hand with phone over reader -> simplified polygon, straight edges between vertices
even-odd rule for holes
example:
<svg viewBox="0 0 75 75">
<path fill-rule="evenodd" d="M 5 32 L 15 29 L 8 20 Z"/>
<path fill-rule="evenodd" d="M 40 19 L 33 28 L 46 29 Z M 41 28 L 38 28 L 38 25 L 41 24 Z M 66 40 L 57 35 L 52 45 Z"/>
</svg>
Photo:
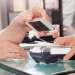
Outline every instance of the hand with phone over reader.
<svg viewBox="0 0 75 75">
<path fill-rule="evenodd" d="M 51 23 L 49 23 L 46 19 L 42 18 L 38 18 L 36 19 L 32 20 L 34 21 L 29 22 L 25 22 L 28 26 L 36 32 L 47 31 L 53 31 L 54 29 L 54 28 Z"/>
<path fill-rule="evenodd" d="M 59 29 L 58 25 L 52 25 L 50 22 L 43 18 L 37 18 L 33 20 L 30 22 L 25 22 L 26 24 L 27 25 L 32 29 L 35 31 L 35 36 L 38 37 L 46 36 L 50 35 L 54 36 L 52 37 L 55 38 L 59 37 Z"/>
</svg>

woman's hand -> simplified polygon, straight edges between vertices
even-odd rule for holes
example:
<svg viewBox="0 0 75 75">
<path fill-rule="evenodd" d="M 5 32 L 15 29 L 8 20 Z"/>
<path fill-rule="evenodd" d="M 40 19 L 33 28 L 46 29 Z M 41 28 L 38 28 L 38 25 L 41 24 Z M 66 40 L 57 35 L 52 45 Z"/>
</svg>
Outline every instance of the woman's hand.
<svg viewBox="0 0 75 75">
<path fill-rule="evenodd" d="M 57 38 L 54 42 L 55 45 L 61 45 L 68 46 L 72 46 L 72 48 L 69 53 L 65 55 L 63 59 L 66 60 L 70 59 L 71 57 L 75 55 L 75 35 L 73 35 L 71 36 L 61 37 Z"/>
<path fill-rule="evenodd" d="M 19 59 L 23 58 L 27 58 L 28 57 L 24 49 L 22 48 L 18 45 L 9 41 L 3 41 L 5 42 L 0 42 L 0 59 L 13 58 Z"/>
<path fill-rule="evenodd" d="M 34 7 L 30 9 L 21 13 L 15 18 L 13 20 L 9 26 L 7 28 L 2 34 L 1 36 L 3 36 L 2 39 L 4 36 L 4 41 L 6 38 L 6 40 L 19 44 L 23 39 L 27 31 L 32 30 L 24 23 L 32 20 L 35 18 L 44 18 L 48 20 L 49 20 L 49 19 L 48 15 L 47 15 L 45 10 L 39 7 Z M 7 36 L 6 37 L 6 35 L 7 35 Z"/>
<path fill-rule="evenodd" d="M 21 13 L 15 18 L 13 20 L 7 28 L 1 33 L 0 38 L 0 59 L 11 58 L 22 58 L 27 57 L 27 55 L 25 51 L 25 50 L 22 49 L 19 45 L 23 39 L 27 31 L 32 30 L 24 23 L 32 20 L 35 18 L 44 18 L 48 20 L 49 20 L 49 19 L 48 15 L 47 15 L 45 10 L 41 8 L 37 7 L 34 7 L 30 9 Z"/>
</svg>

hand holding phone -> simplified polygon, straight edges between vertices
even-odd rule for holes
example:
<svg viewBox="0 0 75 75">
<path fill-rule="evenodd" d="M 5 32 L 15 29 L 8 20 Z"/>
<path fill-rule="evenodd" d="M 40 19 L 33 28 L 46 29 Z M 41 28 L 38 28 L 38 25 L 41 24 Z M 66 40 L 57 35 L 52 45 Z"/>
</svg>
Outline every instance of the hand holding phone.
<svg viewBox="0 0 75 75">
<path fill-rule="evenodd" d="M 49 23 L 46 19 L 42 18 L 38 18 L 36 19 L 32 20 L 34 21 L 29 22 L 25 22 L 30 28 L 37 32 L 44 31 L 53 31 L 54 29 L 54 28 L 51 23 Z"/>
</svg>

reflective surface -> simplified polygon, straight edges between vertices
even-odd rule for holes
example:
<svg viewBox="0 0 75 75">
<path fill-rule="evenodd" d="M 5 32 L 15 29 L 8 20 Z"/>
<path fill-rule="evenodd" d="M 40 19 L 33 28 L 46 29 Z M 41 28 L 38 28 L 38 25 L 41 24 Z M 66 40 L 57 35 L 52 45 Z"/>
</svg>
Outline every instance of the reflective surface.
<svg viewBox="0 0 75 75">
<path fill-rule="evenodd" d="M 55 63 L 47 64 L 43 63 L 37 64 L 30 56 L 30 54 L 28 59 L 19 59 L 21 60 L 13 59 L 9 59 L 0 61 L 0 63 L 4 64 L 11 67 L 11 71 L 14 67 L 14 69 L 18 70 L 18 73 L 20 71 L 34 75 L 52 75 L 50 74 L 54 73 L 67 70 L 71 70 L 75 69 L 75 61 L 70 61 L 70 60 L 66 62 L 62 61 L 59 61 Z"/>
<path fill-rule="evenodd" d="M 16 75 L 13 73 L 9 72 L 2 69 L 0 69 L 0 75 Z"/>
</svg>

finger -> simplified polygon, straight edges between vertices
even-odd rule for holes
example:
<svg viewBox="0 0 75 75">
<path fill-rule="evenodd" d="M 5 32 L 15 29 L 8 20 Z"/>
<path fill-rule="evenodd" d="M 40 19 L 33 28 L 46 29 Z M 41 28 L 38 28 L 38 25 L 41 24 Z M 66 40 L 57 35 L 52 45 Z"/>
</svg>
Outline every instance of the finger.
<svg viewBox="0 0 75 75">
<path fill-rule="evenodd" d="M 38 37 L 44 36 L 44 33 L 38 33 Z"/>
<path fill-rule="evenodd" d="M 44 32 L 40 32 L 39 35 L 39 36 L 43 36 L 44 34 Z"/>
<path fill-rule="evenodd" d="M 73 47 L 71 51 L 67 54 L 64 56 L 63 60 L 65 60 L 65 61 L 70 59 L 71 57 L 75 55 L 75 47 Z"/>
<path fill-rule="evenodd" d="M 54 24 L 53 27 L 56 29 L 53 31 L 49 31 L 49 33 L 47 34 L 52 35 L 55 33 L 59 32 L 59 25 L 58 24 Z"/>
<path fill-rule="evenodd" d="M 50 32 L 46 34 L 48 35 L 53 35 L 55 31 L 49 31 Z"/>
<path fill-rule="evenodd" d="M 55 39 L 53 44 L 56 45 L 65 45 L 66 39 L 64 37 L 60 37 L 56 39 Z"/>
<path fill-rule="evenodd" d="M 24 27 L 25 31 L 28 32 L 28 31 L 32 30 L 28 25 Z"/>
<path fill-rule="evenodd" d="M 15 21 L 19 24 L 20 24 L 25 26 L 25 22 L 28 22 L 32 20 L 32 15 L 30 14 L 25 13 L 27 12 L 23 12 L 19 14 L 14 20 Z"/>
<path fill-rule="evenodd" d="M 59 32 L 57 31 L 53 34 L 53 38 L 58 38 L 59 36 Z"/>
<path fill-rule="evenodd" d="M 47 21 L 50 21 L 50 19 L 48 15 L 47 16 Z"/>
<path fill-rule="evenodd" d="M 23 57 L 27 58 L 28 57 L 26 51 L 20 47 L 16 48 L 12 48 L 12 50 L 10 47 L 10 53 L 13 53 L 21 55 Z"/>
<path fill-rule="evenodd" d="M 54 34 L 53 32 L 53 38 L 57 38 L 57 34 L 58 35 L 56 31 Z"/>
<path fill-rule="evenodd" d="M 32 20 L 32 15 L 24 13 L 22 16 L 23 16 L 25 22 L 28 22 Z"/>
<path fill-rule="evenodd" d="M 33 7 L 32 10 L 34 14 L 35 17 L 35 14 L 39 14 L 42 18 L 48 19 L 47 18 L 46 10 L 43 9 L 39 7 Z M 37 18 L 37 15 L 36 16 Z"/>
<path fill-rule="evenodd" d="M 14 53 L 19 54 L 24 57 L 28 56 L 27 55 L 24 49 L 19 46 L 19 45 L 12 43 L 11 44 L 10 42 L 9 47 L 8 49 L 10 53 Z"/>
<path fill-rule="evenodd" d="M 15 53 L 9 53 L 7 58 L 12 58 L 19 59 L 24 58 L 20 55 Z"/>
<path fill-rule="evenodd" d="M 38 32 L 37 35 L 39 37 L 41 37 L 47 34 L 49 31 L 40 31 L 42 32 Z"/>
</svg>

